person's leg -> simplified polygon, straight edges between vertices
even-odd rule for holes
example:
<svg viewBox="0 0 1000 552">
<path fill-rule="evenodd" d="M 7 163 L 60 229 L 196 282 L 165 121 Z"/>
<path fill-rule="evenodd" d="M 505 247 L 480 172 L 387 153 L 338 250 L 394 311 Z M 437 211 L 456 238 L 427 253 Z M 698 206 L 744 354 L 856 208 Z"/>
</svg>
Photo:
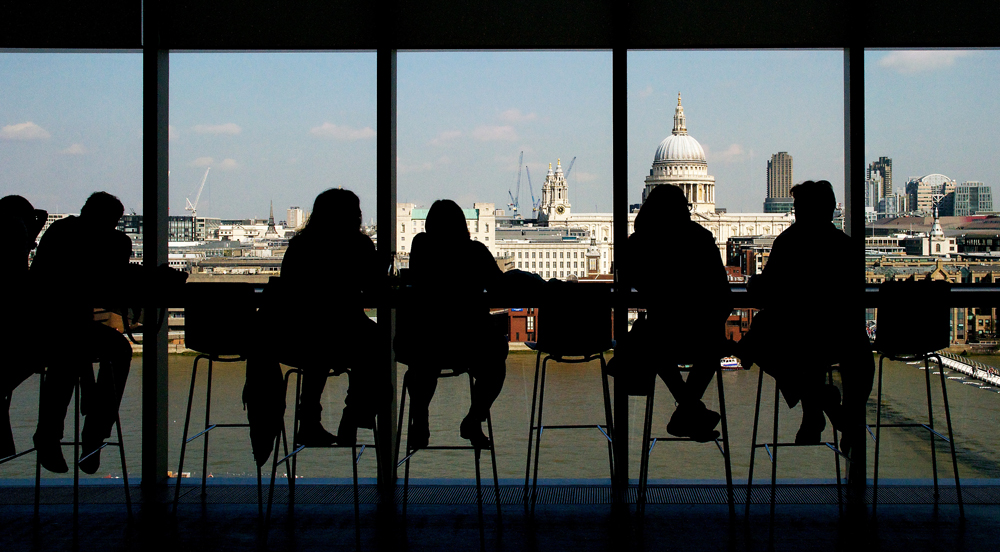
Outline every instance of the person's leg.
<svg viewBox="0 0 1000 552">
<path fill-rule="evenodd" d="M 318 366 L 312 365 L 302 367 L 303 372 L 300 398 L 298 408 L 299 427 L 298 434 L 298 444 L 309 446 L 327 446 L 337 442 L 337 437 L 329 433 L 321 424 L 321 416 L 322 410 L 321 397 L 327 383 L 329 372 L 329 367 L 324 365 Z"/>
<path fill-rule="evenodd" d="M 408 428 L 407 445 L 410 449 L 414 449 L 426 447 L 429 441 L 429 404 L 436 390 L 438 379 L 442 368 L 416 363 L 409 365 L 406 375 L 408 386 L 408 395 L 410 416 L 413 424 Z"/>
<path fill-rule="evenodd" d="M 481 423 L 486 420 L 492 406 L 502 390 L 506 377 L 506 358 L 508 354 L 508 342 L 504 336 L 490 335 L 478 350 L 487 357 L 480 362 L 475 364 L 470 370 L 474 378 L 471 396 L 469 412 L 460 425 L 460 434 L 462 438 L 469 439 L 473 445 L 482 448 L 490 447 L 490 442 L 487 436 L 483 433 Z"/>
<path fill-rule="evenodd" d="M 379 378 L 377 343 L 378 343 L 377 325 L 368 318 L 354 327 L 354 332 L 349 337 L 354 353 L 346 357 L 350 369 L 348 386 L 345 404 L 338 432 L 338 441 L 342 444 L 352 444 L 356 442 L 357 427 L 373 429 L 375 425 L 375 415 L 391 395 L 391 387 L 386 378 Z"/>
<path fill-rule="evenodd" d="M 26 359 L 18 359 L 15 354 L 11 361 L 15 364 L 0 377 L 0 386 L 2 397 L 0 407 L 0 459 L 16 454 L 16 448 L 10 423 L 9 410 L 11 404 L 13 391 L 35 371 Z"/>
<path fill-rule="evenodd" d="M 698 441 L 710 441 L 719 437 L 719 432 L 714 429 L 722 418 L 719 413 L 709 410 L 701 400 L 715 373 L 710 361 L 699 361 L 689 372 L 686 380 L 682 379 L 681 372 L 674 366 L 660 370 L 660 376 L 668 386 L 678 405 L 667 426 L 668 433 L 681 437 L 689 437 Z"/>
<path fill-rule="evenodd" d="M 95 322 L 89 329 L 90 342 L 100 363 L 100 367 L 96 383 L 93 389 L 94 399 L 83 397 L 89 404 L 83 429 L 81 458 L 88 457 L 80 462 L 80 469 L 91 474 L 96 472 L 100 464 L 100 452 L 92 453 L 111 435 L 111 431 L 116 419 L 130 370 L 132 350 L 127 337 L 110 327 Z M 90 367 L 81 366 L 84 371 Z"/>
</svg>

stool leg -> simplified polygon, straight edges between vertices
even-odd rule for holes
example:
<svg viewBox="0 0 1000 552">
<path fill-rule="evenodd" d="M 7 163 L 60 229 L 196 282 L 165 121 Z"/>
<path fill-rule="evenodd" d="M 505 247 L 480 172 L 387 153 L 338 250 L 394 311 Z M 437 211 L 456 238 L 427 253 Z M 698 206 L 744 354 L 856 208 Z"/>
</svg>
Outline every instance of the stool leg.
<svg viewBox="0 0 1000 552">
<path fill-rule="evenodd" d="M 731 462 L 731 455 L 729 443 L 729 437 L 727 421 L 727 416 L 721 365 L 716 367 L 716 375 L 721 415 L 722 436 L 724 451 L 724 459 L 727 487 L 727 498 L 731 516 L 735 516 L 735 504 Z"/>
<path fill-rule="evenodd" d="M 613 426 L 613 420 L 609 384 L 609 380 L 607 372 L 607 366 L 602 352 L 600 356 L 603 396 L 606 421 L 608 434 L 611 438 L 607 443 L 608 448 L 610 477 L 613 482 L 615 479 L 615 470 L 613 441 L 614 437 Z"/>
<path fill-rule="evenodd" d="M 357 445 L 351 447 L 352 453 L 353 496 L 354 500 L 355 526 L 356 541 L 357 549 L 361 550 L 360 521 L 359 494 L 358 483 L 358 471 L 357 464 L 359 459 L 357 457 Z"/>
<path fill-rule="evenodd" d="M 770 499 L 770 510 L 771 526 L 773 531 L 773 523 L 775 511 L 776 493 L 776 473 L 778 446 L 777 447 L 778 439 L 779 405 L 780 399 L 777 381 L 775 381 L 774 402 L 774 408 L 772 440 L 773 451 L 772 452 L 771 478 Z"/>
<path fill-rule="evenodd" d="M 293 451 L 298 449 L 299 445 L 298 441 L 299 421 L 299 416 L 298 416 L 301 391 L 302 371 L 296 371 L 295 405 L 293 416 Z M 297 453 L 291 457 L 290 462 L 289 493 L 289 511 L 291 514 L 294 510 L 297 464 Z"/>
<path fill-rule="evenodd" d="M 79 512 L 79 468 L 80 446 L 80 419 L 81 415 L 80 406 L 80 386 L 79 377 L 75 378 L 74 395 L 74 406 L 75 412 L 73 452 L 74 450 L 74 482 L 73 501 L 74 525 L 77 521 Z"/>
<path fill-rule="evenodd" d="M 190 422 L 198 362 L 202 357 L 202 355 L 197 355 L 193 364 L 184 426 L 180 454 L 178 469 L 175 475 L 176 477 L 175 494 L 173 506 L 175 515 L 177 510 L 179 499 L 183 467 L 188 439 L 189 427 Z"/>
<path fill-rule="evenodd" d="M 115 424 L 117 429 L 118 445 L 123 476 L 123 482 L 125 494 L 127 511 L 129 520 L 132 520 L 132 507 L 130 493 L 126 460 L 124 447 L 123 436 L 121 426 L 120 415 L 116 414 L 116 420 Z"/>
<path fill-rule="evenodd" d="M 41 466 L 38 457 L 38 452 L 36 448 L 35 479 L 35 488 L 34 513 L 35 521 L 37 521 L 39 516 L 40 496 L 40 482 Z M 40 375 L 39 388 L 39 405 L 41 405 L 42 391 L 44 383 L 46 371 L 45 371 L 44 367 Z"/>
<path fill-rule="evenodd" d="M 534 382 L 531 407 L 531 411 L 529 419 L 529 426 L 527 455 L 525 473 L 524 494 L 523 498 L 526 510 L 528 508 L 529 492 L 529 483 L 532 453 L 533 433 L 536 429 L 535 424 L 535 414 L 537 402 L 540 371 L 541 352 L 539 351 L 536 356 L 536 361 L 534 377 Z"/>
<path fill-rule="evenodd" d="M 208 359 L 207 384 L 205 418 L 205 428 L 207 431 L 210 426 L 210 415 L 213 368 L 213 361 L 210 356 Z M 202 480 L 201 495 L 203 499 L 206 496 L 208 453 L 209 446 L 210 432 L 206 432 L 203 436 L 204 437 L 203 446 L 203 459 Z"/>
<path fill-rule="evenodd" d="M 484 539 L 483 504 L 481 484 L 481 449 L 475 447 L 474 452 L 474 457 L 476 480 L 476 489 L 480 530 L 481 541 Z"/>
<path fill-rule="evenodd" d="M 757 438 L 759 421 L 761 398 L 763 374 L 762 369 L 758 366 L 759 375 L 756 396 L 754 421 L 752 432 L 752 442 L 749 465 L 748 482 L 746 491 L 745 510 L 745 518 L 749 519 L 751 503 L 754 465 L 755 461 L 755 453 L 757 446 Z"/>
<path fill-rule="evenodd" d="M 487 424 L 491 446 L 490 449 L 494 484 L 495 498 L 498 520 L 498 524 L 502 524 L 501 502 L 496 458 L 495 449 L 496 445 L 494 439 L 491 416 L 491 415 L 488 411 L 487 418 Z"/>
<path fill-rule="evenodd" d="M 532 483 L 531 500 L 531 513 L 534 513 L 535 506 L 537 499 L 537 477 L 539 462 L 539 456 L 541 436 L 543 431 L 543 417 L 544 395 L 546 372 L 547 362 L 551 357 L 547 356 L 542 362 L 541 377 L 541 388 L 539 393 L 537 434 L 535 441 L 534 464 Z"/>
<path fill-rule="evenodd" d="M 637 501 L 637 512 L 640 516 L 644 515 L 646 499 L 646 495 L 650 450 L 652 418 L 654 407 L 655 382 L 646 399 L 644 414 L 643 434 L 641 443 L 640 460 L 640 477 Z"/>
<path fill-rule="evenodd" d="M 877 511 L 877 499 L 879 471 L 880 439 L 881 419 L 882 397 L 883 367 L 885 356 L 880 354 L 877 383 L 877 400 L 875 450 L 874 460 L 873 479 L 872 512 L 872 517 L 875 518 Z"/>
<path fill-rule="evenodd" d="M 924 359 L 925 365 L 925 375 L 928 413 L 928 426 L 931 430 L 928 435 L 931 453 L 934 490 L 934 496 L 936 504 L 939 499 L 938 473 L 936 459 L 936 452 L 932 404 L 932 398 L 930 382 L 929 357 L 925 355 Z M 939 366 L 939 372 L 941 372 L 942 380 L 944 380 L 943 366 Z"/>
<path fill-rule="evenodd" d="M 935 355 L 937 358 L 941 375 L 943 401 L 944 403 L 946 420 L 948 428 L 948 434 L 954 474 L 957 497 L 960 515 L 960 519 L 964 520 L 964 506 L 960 482 L 955 445 L 952 429 L 952 425 L 946 387 L 946 379 L 944 375 L 943 364 L 939 356 Z"/>
<path fill-rule="evenodd" d="M 840 460 L 839 446 L 840 446 L 836 428 L 833 428 L 831 422 L 831 428 L 833 436 L 833 442 L 835 450 L 834 453 L 836 480 L 836 485 L 838 500 L 838 508 L 841 514 L 843 513 L 843 499 Z M 832 368 L 828 373 L 828 384 L 833 385 Z"/>
</svg>

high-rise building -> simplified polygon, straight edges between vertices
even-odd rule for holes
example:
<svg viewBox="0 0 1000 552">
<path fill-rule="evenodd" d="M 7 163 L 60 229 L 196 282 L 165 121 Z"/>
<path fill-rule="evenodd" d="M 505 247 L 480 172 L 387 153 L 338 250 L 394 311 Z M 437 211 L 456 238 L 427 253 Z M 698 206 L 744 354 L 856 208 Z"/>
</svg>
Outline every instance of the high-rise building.
<svg viewBox="0 0 1000 552">
<path fill-rule="evenodd" d="M 981 182 L 970 181 L 957 186 L 955 193 L 954 212 L 955 216 L 967 216 L 974 215 L 979 212 L 991 212 L 993 209 L 991 187 Z"/>
<path fill-rule="evenodd" d="M 892 183 L 892 159 L 887 157 L 880 157 L 878 161 L 872 162 L 867 169 L 866 177 L 869 181 L 876 180 L 875 175 L 879 175 L 881 182 L 881 186 L 878 191 L 877 198 L 883 198 L 890 196 L 893 190 Z M 875 202 L 877 205 L 877 200 Z"/>
<path fill-rule="evenodd" d="M 298 229 L 305 224 L 306 218 L 304 210 L 297 206 L 292 206 L 287 209 L 286 220 L 286 228 L 293 229 Z"/>
<path fill-rule="evenodd" d="M 938 201 L 940 216 L 952 216 L 954 213 L 956 182 L 945 175 L 939 174 L 932 174 L 921 177 L 912 177 L 907 180 L 905 193 L 909 196 L 908 205 L 908 210 L 921 212 L 926 216 L 932 213 L 935 200 Z"/>
<path fill-rule="evenodd" d="M 771 157 L 767 164 L 767 198 L 787 198 L 791 197 L 790 191 L 793 181 L 793 158 L 786 152 L 778 152 Z M 765 201 L 765 212 L 767 212 L 767 204 Z"/>
</svg>

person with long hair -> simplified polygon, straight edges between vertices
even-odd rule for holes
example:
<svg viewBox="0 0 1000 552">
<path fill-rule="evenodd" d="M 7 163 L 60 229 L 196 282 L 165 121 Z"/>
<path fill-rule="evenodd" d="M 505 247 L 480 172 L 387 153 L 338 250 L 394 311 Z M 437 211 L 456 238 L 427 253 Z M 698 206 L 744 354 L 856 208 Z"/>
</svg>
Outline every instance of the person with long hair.
<svg viewBox="0 0 1000 552">
<path fill-rule="evenodd" d="M 293 340 L 281 344 L 276 359 L 305 370 L 299 407 L 299 445 L 354 444 L 358 427 L 373 428 L 378 399 L 389 396 L 375 392 L 377 353 L 377 324 L 364 313 L 363 294 L 370 298 L 387 273 L 388 264 L 382 262 L 370 237 L 362 232 L 362 214 L 358 197 L 351 191 L 338 188 L 326 190 L 316 197 L 311 214 L 304 228 L 290 241 L 281 265 L 279 301 L 297 314 L 291 321 Z M 350 367 L 348 392 L 337 435 L 330 434 L 321 424 L 321 397 L 331 369 L 338 371 Z"/>
<path fill-rule="evenodd" d="M 409 266 L 417 307 L 409 312 L 401 309 L 396 344 L 396 358 L 408 366 L 409 387 L 413 424 L 407 438 L 410 448 L 426 447 L 429 439 L 429 407 L 442 367 L 453 367 L 457 370 L 471 372 L 474 378 L 470 407 L 460 426 L 460 435 L 477 447 L 487 448 L 491 445 L 481 426 L 502 388 L 506 375 L 507 337 L 493 326 L 487 306 L 482 306 L 482 290 L 496 287 L 503 273 L 487 247 L 471 239 L 463 210 L 452 200 L 437 200 L 427 213 L 425 231 L 413 238 Z M 454 323 L 449 326 L 451 333 L 447 341 L 447 352 L 425 347 L 431 339 L 416 318 L 419 306 L 430 303 L 447 307 Z M 462 278 L 450 278 L 441 273 L 442 267 L 461 266 Z"/>
</svg>

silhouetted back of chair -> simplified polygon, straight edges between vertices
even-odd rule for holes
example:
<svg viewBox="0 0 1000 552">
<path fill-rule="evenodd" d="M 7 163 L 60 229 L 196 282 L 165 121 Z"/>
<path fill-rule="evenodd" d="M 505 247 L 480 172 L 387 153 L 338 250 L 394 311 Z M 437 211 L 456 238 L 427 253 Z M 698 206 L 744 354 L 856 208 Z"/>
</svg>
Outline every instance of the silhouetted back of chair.
<svg viewBox="0 0 1000 552">
<path fill-rule="evenodd" d="M 932 352 L 949 347 L 950 341 L 949 308 L 946 299 L 951 284 L 944 281 L 890 281 L 882 284 L 879 291 L 879 306 L 877 314 L 876 347 L 878 351 L 892 355 L 908 355 Z"/>
<path fill-rule="evenodd" d="M 188 283 L 183 286 L 187 303 L 185 310 L 185 340 L 187 348 L 203 353 L 214 355 L 244 355 L 255 331 L 252 327 L 255 321 L 256 301 L 254 286 L 248 283 Z"/>
<path fill-rule="evenodd" d="M 556 356 L 584 356 L 599 353 L 612 348 L 611 337 L 612 322 L 610 308 L 595 304 L 588 304 L 584 301 L 575 302 L 568 298 L 557 306 L 546 306 L 538 309 L 537 334 L 538 332 L 537 350 Z"/>
</svg>

